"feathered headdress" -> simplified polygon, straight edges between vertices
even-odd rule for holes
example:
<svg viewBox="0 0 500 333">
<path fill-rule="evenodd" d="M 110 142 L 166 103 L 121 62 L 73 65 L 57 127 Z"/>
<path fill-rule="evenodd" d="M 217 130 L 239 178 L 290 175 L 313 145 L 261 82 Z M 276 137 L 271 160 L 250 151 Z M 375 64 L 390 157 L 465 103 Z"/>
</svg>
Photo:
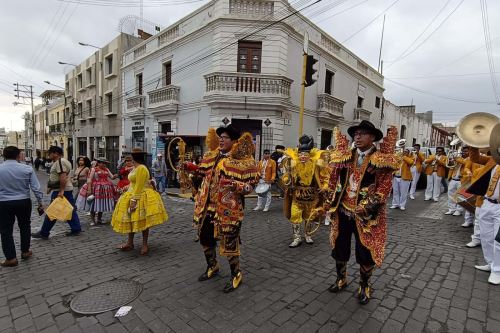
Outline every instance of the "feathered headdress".
<svg viewBox="0 0 500 333">
<path fill-rule="evenodd" d="M 214 128 L 209 128 L 205 141 L 206 145 L 210 151 L 216 150 L 218 148 L 219 144 L 219 139 Z"/>
<path fill-rule="evenodd" d="M 343 135 L 338 127 L 335 127 L 334 130 L 335 141 L 336 145 L 330 155 L 330 163 L 334 163 L 338 167 L 342 167 L 343 164 L 351 160 L 352 152 L 350 146 L 349 141 L 345 135 Z"/>
</svg>

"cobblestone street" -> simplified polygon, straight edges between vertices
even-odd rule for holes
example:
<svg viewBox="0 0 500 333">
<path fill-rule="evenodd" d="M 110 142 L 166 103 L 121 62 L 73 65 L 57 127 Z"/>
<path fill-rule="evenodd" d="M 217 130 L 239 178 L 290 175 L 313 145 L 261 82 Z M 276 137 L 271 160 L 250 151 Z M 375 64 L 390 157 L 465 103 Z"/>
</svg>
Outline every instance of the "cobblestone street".
<svg viewBox="0 0 500 333">
<path fill-rule="evenodd" d="M 352 255 L 348 271 L 350 286 L 340 294 L 328 293 L 327 288 L 335 281 L 335 266 L 330 254 L 328 227 L 322 226 L 315 236 L 315 243 L 290 250 L 291 228 L 283 216 L 280 199 L 274 199 L 270 213 L 252 212 L 256 199 L 247 199 L 242 235 L 242 255 L 241 262 L 244 282 L 240 288 L 231 294 L 223 294 L 221 290 L 230 276 L 227 261 L 221 260 L 222 272 L 218 278 L 199 283 L 197 278 L 206 268 L 200 244 L 193 241 L 195 234 L 191 226 L 193 203 L 186 199 L 170 197 L 164 199 L 170 218 L 167 223 L 152 229 L 150 237 L 150 252 L 148 256 L 139 256 L 141 237 L 136 235 L 136 251 L 120 252 L 114 248 L 125 238 L 113 232 L 109 224 L 90 228 L 88 215 L 80 214 L 84 233 L 78 237 L 64 237 L 67 225 L 60 223 L 56 225 L 49 240 L 32 240 L 34 257 L 15 268 L 1 268 L 0 273 L 0 332 L 295 332 L 421 332 L 500 332 L 500 288 L 487 284 L 488 273 L 475 270 L 474 264 L 484 264 L 480 247 L 470 249 L 463 246 L 469 241 L 472 230 L 460 227 L 464 218 L 442 215 L 447 208 L 444 194 L 438 203 L 423 202 L 422 192 L 418 192 L 416 199 L 409 202 L 406 211 L 389 211 L 386 256 L 382 268 L 375 271 L 373 279 L 374 297 L 367 306 L 359 305 L 356 299 L 358 268 Z M 71 313 L 69 302 L 81 290 L 113 279 L 131 279 L 143 285 L 143 292 L 131 303 L 132 309 L 125 317 L 115 318 L 113 310 L 92 317 Z M 37 230 L 42 223 L 35 211 L 32 220 L 32 229 Z M 43 185 L 45 176 L 39 173 Z M 110 221 L 109 213 L 103 219 Z"/>
</svg>

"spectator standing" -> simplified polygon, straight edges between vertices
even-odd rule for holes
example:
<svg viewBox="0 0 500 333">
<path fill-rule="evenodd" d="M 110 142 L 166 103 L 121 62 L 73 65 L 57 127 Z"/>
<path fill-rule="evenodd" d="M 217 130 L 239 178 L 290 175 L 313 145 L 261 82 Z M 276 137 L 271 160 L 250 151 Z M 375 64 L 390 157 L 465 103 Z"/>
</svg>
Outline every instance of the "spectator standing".
<svg viewBox="0 0 500 333">
<path fill-rule="evenodd" d="M 13 267 L 18 265 L 18 261 L 16 256 L 15 243 L 13 237 L 13 230 L 15 219 L 17 219 L 20 232 L 21 250 L 21 259 L 29 259 L 32 255 L 32 251 L 30 250 L 31 214 L 32 205 L 30 197 L 30 188 L 33 192 L 37 200 L 39 210 L 43 212 L 42 199 L 43 195 L 40 189 L 40 185 L 33 169 L 29 166 L 19 163 L 20 151 L 17 147 L 9 146 L 3 150 L 5 161 L 0 166 L 0 217 L 0 228 L 2 247 L 6 260 L 0 263 L 1 267 Z"/>
<path fill-rule="evenodd" d="M 47 193 L 51 192 L 51 202 L 58 197 L 65 197 L 71 204 L 74 207 L 71 218 L 68 222 L 71 231 L 66 233 L 67 236 L 76 236 L 80 234 L 81 230 L 80 220 L 76 212 L 74 199 L 73 196 L 73 186 L 69 175 L 72 169 L 71 163 L 67 159 L 63 158 L 63 149 L 57 146 L 51 146 L 48 151 L 49 157 L 52 161 L 49 173 L 49 181 L 47 185 Z M 51 231 L 56 221 L 55 220 L 51 221 L 46 215 L 41 230 L 31 235 L 34 238 L 48 239 Z"/>
<path fill-rule="evenodd" d="M 162 154 L 158 154 L 156 159 L 153 163 L 152 167 L 153 175 L 155 179 L 157 186 L 157 190 L 161 193 L 165 191 L 168 186 L 167 179 L 166 181 L 167 173 L 167 166 L 163 158 Z"/>
</svg>

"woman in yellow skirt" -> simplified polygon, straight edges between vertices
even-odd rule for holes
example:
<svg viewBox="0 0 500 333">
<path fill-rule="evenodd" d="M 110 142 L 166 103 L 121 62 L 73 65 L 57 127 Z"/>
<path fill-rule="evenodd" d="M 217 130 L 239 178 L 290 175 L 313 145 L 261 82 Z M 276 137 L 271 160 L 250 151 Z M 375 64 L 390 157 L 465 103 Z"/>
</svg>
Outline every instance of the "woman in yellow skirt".
<svg viewBox="0 0 500 333">
<path fill-rule="evenodd" d="M 149 252 L 148 244 L 149 228 L 156 225 L 162 224 L 168 220 L 168 216 L 160 196 L 150 183 L 150 175 L 145 163 L 146 153 L 139 149 L 133 149 L 131 154 L 133 159 L 134 169 L 130 172 L 128 176 L 130 183 L 128 190 L 122 194 L 118 201 L 114 210 L 111 223 L 114 231 L 118 233 L 128 234 L 128 241 L 117 248 L 123 251 L 129 251 L 134 249 L 134 234 L 137 232 L 142 232 L 143 239 L 141 255 L 145 255 Z"/>
</svg>

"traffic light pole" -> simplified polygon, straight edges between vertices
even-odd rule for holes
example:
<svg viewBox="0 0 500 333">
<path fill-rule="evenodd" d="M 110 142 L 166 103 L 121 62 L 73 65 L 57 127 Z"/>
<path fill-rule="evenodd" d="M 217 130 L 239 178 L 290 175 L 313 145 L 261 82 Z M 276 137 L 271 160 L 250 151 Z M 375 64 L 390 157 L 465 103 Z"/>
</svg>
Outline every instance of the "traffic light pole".
<svg viewBox="0 0 500 333">
<path fill-rule="evenodd" d="M 304 114 L 305 94 L 305 88 L 306 72 L 307 58 L 308 56 L 305 52 L 303 55 L 303 62 L 301 80 L 301 94 L 300 101 L 299 122 L 299 137 L 302 136 L 303 132 L 303 122 Z"/>
</svg>

